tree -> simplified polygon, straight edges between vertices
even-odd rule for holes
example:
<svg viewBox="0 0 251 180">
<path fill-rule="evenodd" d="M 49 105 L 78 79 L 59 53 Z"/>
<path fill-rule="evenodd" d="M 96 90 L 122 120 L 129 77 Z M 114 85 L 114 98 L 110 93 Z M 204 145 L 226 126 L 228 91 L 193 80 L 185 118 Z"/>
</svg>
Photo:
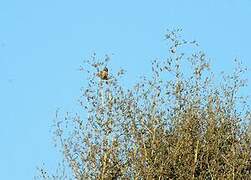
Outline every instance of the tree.
<svg viewBox="0 0 251 180">
<path fill-rule="evenodd" d="M 222 74 L 222 81 L 218 82 L 210 68 L 209 59 L 204 52 L 199 50 L 197 42 L 183 40 L 180 34 L 181 29 L 168 31 L 166 37 L 170 45 L 170 56 L 165 60 L 153 60 L 152 65 L 152 74 L 150 78 L 145 76 L 132 88 L 127 88 L 120 85 L 120 78 L 124 75 L 124 70 L 119 70 L 116 74 L 112 74 L 110 70 L 106 69 L 106 78 L 100 78 L 102 71 L 111 60 L 107 57 L 103 60 L 99 60 L 95 54 L 91 59 L 86 61 L 82 71 L 87 74 L 88 84 L 82 91 L 83 95 L 79 102 L 85 113 L 84 119 L 78 114 L 73 115 L 69 113 L 63 118 L 58 118 L 55 122 L 55 130 L 54 135 L 63 155 L 64 160 L 56 174 L 50 174 L 43 168 L 39 169 L 38 179 L 75 179 L 79 180 L 90 179 L 226 179 L 249 179 L 251 175 L 251 142 L 248 127 L 250 123 L 251 113 L 247 102 L 247 98 L 239 95 L 239 90 L 246 85 L 246 81 L 240 77 L 247 70 L 238 62 L 232 75 Z"/>
</svg>

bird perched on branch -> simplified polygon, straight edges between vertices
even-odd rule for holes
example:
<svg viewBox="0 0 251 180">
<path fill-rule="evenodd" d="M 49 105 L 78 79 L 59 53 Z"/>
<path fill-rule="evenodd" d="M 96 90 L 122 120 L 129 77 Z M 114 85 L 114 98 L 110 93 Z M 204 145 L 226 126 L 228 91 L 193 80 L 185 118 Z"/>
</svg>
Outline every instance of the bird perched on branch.
<svg viewBox="0 0 251 180">
<path fill-rule="evenodd" d="M 99 77 L 103 80 L 108 80 L 108 69 L 106 66 L 103 70 L 98 73 L 98 77 Z"/>
</svg>

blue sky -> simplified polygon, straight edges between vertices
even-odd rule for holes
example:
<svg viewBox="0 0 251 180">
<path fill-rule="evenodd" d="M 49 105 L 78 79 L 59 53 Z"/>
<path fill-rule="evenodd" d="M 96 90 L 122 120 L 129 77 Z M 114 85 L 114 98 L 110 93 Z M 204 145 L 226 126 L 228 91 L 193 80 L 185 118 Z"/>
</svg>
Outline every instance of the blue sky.
<svg viewBox="0 0 251 180">
<path fill-rule="evenodd" d="M 0 99 L 0 179 L 13 180 L 23 180 L 32 179 L 36 171 L 36 167 L 44 162 L 48 168 L 56 166 L 59 153 L 53 146 L 51 127 L 55 112 L 59 106 L 64 111 L 74 111 L 77 106 L 77 100 L 80 95 L 80 89 L 85 79 L 77 69 L 84 59 L 89 58 L 95 51 L 100 58 L 107 54 L 113 54 L 112 68 L 122 67 L 127 70 L 126 83 L 130 84 L 135 78 L 149 70 L 151 60 L 169 55 L 164 36 L 167 28 L 171 29 L 179 27 L 183 28 L 184 37 L 191 40 L 196 39 L 212 60 L 213 68 L 217 70 L 224 69 L 228 71 L 232 66 L 233 59 L 237 57 L 242 60 L 247 67 L 251 68 L 251 22 L 251 0 L 212 0 L 208 1 L 194 0 L 177 0 L 135 1 L 131 0 L 123 1 L 108 0 L 104 1 L 71 0 L 45 0 L 41 1 L 27 0 L 10 0 L 6 1 L 0 0 L 0 11 Z M 251 81 L 250 70 L 247 75 Z"/>
</svg>

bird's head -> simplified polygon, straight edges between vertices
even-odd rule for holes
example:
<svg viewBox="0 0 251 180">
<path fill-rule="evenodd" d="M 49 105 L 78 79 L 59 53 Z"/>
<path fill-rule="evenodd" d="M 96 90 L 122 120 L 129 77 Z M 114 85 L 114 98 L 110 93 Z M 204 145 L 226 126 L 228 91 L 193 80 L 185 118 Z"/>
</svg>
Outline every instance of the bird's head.
<svg viewBox="0 0 251 180">
<path fill-rule="evenodd" d="M 102 70 L 108 72 L 108 68 L 106 67 Z"/>
</svg>

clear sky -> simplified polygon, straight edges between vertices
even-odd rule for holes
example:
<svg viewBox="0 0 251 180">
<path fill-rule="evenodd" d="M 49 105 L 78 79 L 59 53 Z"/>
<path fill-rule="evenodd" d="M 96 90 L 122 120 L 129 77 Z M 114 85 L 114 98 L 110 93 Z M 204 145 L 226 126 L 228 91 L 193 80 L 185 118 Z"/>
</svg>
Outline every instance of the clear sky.
<svg viewBox="0 0 251 180">
<path fill-rule="evenodd" d="M 0 116 L 0 179 L 7 180 L 25 180 L 32 179 L 36 171 L 36 167 L 44 162 L 48 168 L 56 166 L 58 155 L 57 149 L 53 148 L 51 127 L 53 118 L 58 107 L 65 111 L 74 111 L 77 106 L 77 99 L 80 95 L 80 89 L 85 80 L 82 74 L 77 70 L 83 59 L 88 58 L 95 52 L 101 57 L 107 54 L 113 54 L 113 68 L 120 67 L 126 68 L 128 75 L 125 83 L 130 83 L 145 71 L 149 71 L 150 61 L 159 57 L 164 57 L 168 55 L 168 51 L 164 37 L 167 28 L 183 28 L 184 37 L 191 40 L 196 39 L 212 60 L 213 68 L 229 70 L 235 57 L 241 59 L 247 67 L 251 68 L 251 0 L 210 0 L 206 1 L 196 0 L 157 0 L 153 1 L 131 0 L 124 1 L 112 0 L 101 1 L 93 0 L 42 0 L 38 1 L 32 0 L 0 0 Z M 247 75 L 251 81 L 250 70 Z"/>
</svg>

